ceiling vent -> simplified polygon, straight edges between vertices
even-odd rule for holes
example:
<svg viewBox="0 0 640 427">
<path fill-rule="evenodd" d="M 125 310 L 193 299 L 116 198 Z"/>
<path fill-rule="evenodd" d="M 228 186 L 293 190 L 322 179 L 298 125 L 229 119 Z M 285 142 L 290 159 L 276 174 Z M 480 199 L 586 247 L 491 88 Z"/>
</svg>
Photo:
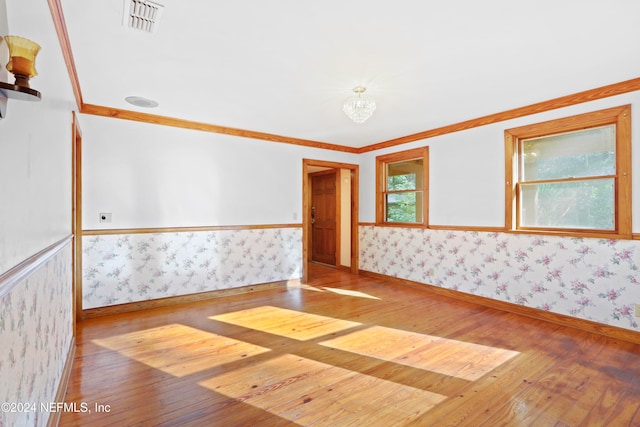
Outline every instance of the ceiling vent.
<svg viewBox="0 0 640 427">
<path fill-rule="evenodd" d="M 145 32 L 152 33 L 157 31 L 164 7 L 164 6 L 154 2 L 146 0 L 124 0 L 124 4 L 123 25 L 133 29 Z"/>
</svg>

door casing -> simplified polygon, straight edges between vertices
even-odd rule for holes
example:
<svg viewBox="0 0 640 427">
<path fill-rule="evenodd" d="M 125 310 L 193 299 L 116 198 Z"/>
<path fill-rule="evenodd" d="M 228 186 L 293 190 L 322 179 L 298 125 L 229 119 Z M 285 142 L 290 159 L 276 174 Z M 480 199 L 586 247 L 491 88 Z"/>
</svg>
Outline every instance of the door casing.
<svg viewBox="0 0 640 427">
<path fill-rule="evenodd" d="M 358 193 L 359 185 L 359 166 L 354 164 L 308 159 L 303 159 L 303 196 L 302 194 L 303 204 L 302 216 L 303 226 L 302 244 L 303 246 L 302 261 L 303 265 L 302 278 L 303 283 L 307 282 L 309 278 L 308 274 L 309 270 L 310 249 L 311 222 L 310 224 L 311 200 L 311 181 L 309 175 L 315 167 L 334 169 L 346 169 L 350 171 L 351 177 L 351 231 L 350 235 L 351 239 L 351 253 L 350 272 L 357 274 L 359 264 L 358 241 L 358 225 L 359 197 Z M 340 242 L 335 242 L 339 246 Z"/>
<path fill-rule="evenodd" d="M 73 254 L 72 258 L 73 270 L 72 288 L 73 302 L 73 319 L 74 317 L 73 329 L 74 337 L 76 332 L 76 323 L 82 319 L 82 133 L 79 124 L 77 115 L 74 111 L 72 122 L 72 222 L 71 226 L 73 238 Z"/>
</svg>

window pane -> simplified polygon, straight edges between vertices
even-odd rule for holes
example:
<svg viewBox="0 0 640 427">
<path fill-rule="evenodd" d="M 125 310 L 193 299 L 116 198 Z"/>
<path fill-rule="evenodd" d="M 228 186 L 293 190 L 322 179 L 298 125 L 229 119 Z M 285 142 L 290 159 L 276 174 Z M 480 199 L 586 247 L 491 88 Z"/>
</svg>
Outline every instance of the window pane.
<svg viewBox="0 0 640 427">
<path fill-rule="evenodd" d="M 406 192 L 402 193 L 397 193 L 387 194 L 386 199 L 386 222 L 422 223 L 422 208 L 423 204 L 422 201 L 423 197 L 422 192 Z"/>
<path fill-rule="evenodd" d="M 599 176 L 615 174 L 615 125 L 608 126 L 538 138 L 526 139 L 522 141 L 522 156 L 523 162 L 522 180 L 525 181 Z"/>
<path fill-rule="evenodd" d="M 411 160 L 387 164 L 387 191 L 410 190 L 414 190 L 422 187 L 423 163 L 423 159 L 414 159 L 416 160 Z"/>
<path fill-rule="evenodd" d="M 571 228 L 584 229 L 614 230 L 614 179 L 601 179 L 558 183 L 532 184 L 521 184 L 521 226 L 529 227 Z"/>
</svg>

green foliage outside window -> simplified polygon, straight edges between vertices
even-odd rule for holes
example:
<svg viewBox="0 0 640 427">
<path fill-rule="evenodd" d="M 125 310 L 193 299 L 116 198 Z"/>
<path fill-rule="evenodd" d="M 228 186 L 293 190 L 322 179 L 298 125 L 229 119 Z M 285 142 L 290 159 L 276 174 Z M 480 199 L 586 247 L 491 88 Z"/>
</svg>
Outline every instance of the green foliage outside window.
<svg viewBox="0 0 640 427">
<path fill-rule="evenodd" d="M 378 188 L 376 192 L 376 221 L 381 223 L 400 224 L 426 225 L 428 214 L 427 198 L 425 197 L 427 186 L 428 146 L 400 152 L 388 154 L 376 157 L 376 176 Z"/>
<path fill-rule="evenodd" d="M 418 222 L 416 216 L 416 193 L 411 193 L 389 194 L 387 200 L 387 222 Z"/>
<path fill-rule="evenodd" d="M 524 159 L 523 181 L 521 185 L 522 207 L 522 222 L 524 226 L 610 230 L 614 229 L 615 195 L 615 182 L 611 176 L 615 174 L 616 167 L 615 144 L 615 131 L 612 126 L 608 126 L 524 141 L 523 151 Z"/>
<path fill-rule="evenodd" d="M 417 211 L 417 192 L 405 190 L 416 190 L 416 174 L 399 175 L 389 176 L 387 182 L 388 192 L 399 191 L 401 192 L 387 194 L 386 207 L 387 205 L 387 216 L 386 220 L 389 222 L 403 222 L 412 223 L 419 222 Z"/>
</svg>

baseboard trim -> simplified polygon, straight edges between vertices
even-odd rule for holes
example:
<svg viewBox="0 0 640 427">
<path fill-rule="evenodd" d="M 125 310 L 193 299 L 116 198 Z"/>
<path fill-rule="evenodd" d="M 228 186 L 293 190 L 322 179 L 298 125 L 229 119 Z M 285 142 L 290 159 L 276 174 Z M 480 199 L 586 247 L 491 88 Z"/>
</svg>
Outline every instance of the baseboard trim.
<svg viewBox="0 0 640 427">
<path fill-rule="evenodd" d="M 69 382 L 70 382 L 71 375 L 76 352 L 76 344 L 75 337 L 72 337 L 69 349 L 61 377 L 55 397 L 53 402 L 64 402 Z M 61 416 L 61 411 L 55 411 L 50 413 L 47 423 L 47 427 L 57 427 L 59 424 Z"/>
<path fill-rule="evenodd" d="M 640 344 L 640 333 L 615 326 L 608 325 L 588 320 L 576 318 L 566 315 L 551 312 L 508 302 L 496 300 L 486 297 L 469 294 L 432 285 L 394 277 L 364 270 L 360 270 L 358 274 L 382 280 L 391 283 L 409 287 L 439 295 L 504 311 L 564 326 L 571 327 L 585 331 L 633 343 Z"/>
<path fill-rule="evenodd" d="M 136 302 L 127 303 L 110 306 L 87 309 L 82 311 L 82 320 L 86 319 L 116 314 L 170 306 L 194 302 L 256 292 L 261 291 L 285 288 L 290 285 L 300 284 L 299 278 L 294 280 L 280 281 L 239 287 L 235 288 L 210 291 L 192 294 L 168 297 Z"/>
</svg>

